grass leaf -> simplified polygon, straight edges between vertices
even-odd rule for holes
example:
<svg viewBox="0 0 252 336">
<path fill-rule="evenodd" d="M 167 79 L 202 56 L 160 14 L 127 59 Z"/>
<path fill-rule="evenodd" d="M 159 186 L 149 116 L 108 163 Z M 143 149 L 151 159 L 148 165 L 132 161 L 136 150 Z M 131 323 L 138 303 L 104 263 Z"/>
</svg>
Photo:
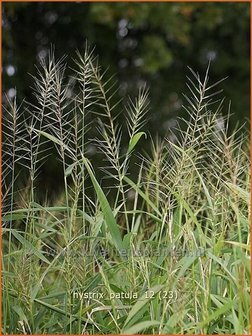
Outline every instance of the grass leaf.
<svg viewBox="0 0 252 336">
<path fill-rule="evenodd" d="M 121 333 L 122 334 L 129 335 L 136 334 L 141 331 L 150 327 L 155 326 L 157 326 L 161 323 L 157 321 L 143 321 L 145 322 L 141 322 L 123 330 Z"/>
<path fill-rule="evenodd" d="M 123 330 L 126 329 L 127 325 L 129 325 L 130 320 L 145 306 L 150 300 L 155 297 L 155 294 L 159 292 L 163 287 L 163 285 L 155 285 L 147 291 L 142 295 L 134 305 L 130 311 L 126 320 L 124 324 L 124 326 Z M 153 297 L 152 296 L 153 294 Z"/>
<path fill-rule="evenodd" d="M 27 249 L 33 253 L 40 259 L 45 262 L 45 263 L 50 264 L 50 263 L 39 250 L 28 241 L 15 230 L 13 229 L 10 230 L 14 237 Z"/>
<path fill-rule="evenodd" d="M 129 154 L 134 148 L 137 144 L 141 137 L 144 135 L 146 139 L 146 133 L 144 132 L 140 132 L 136 133 L 131 139 L 128 147 L 127 153 Z"/>
<path fill-rule="evenodd" d="M 116 246 L 120 253 L 123 249 L 123 243 L 120 232 L 118 224 L 116 222 L 113 212 L 105 195 L 95 177 L 93 172 L 89 161 L 85 158 L 83 158 L 83 161 L 88 172 L 92 182 L 98 198 L 106 224 L 107 228 L 110 233 L 115 246 Z"/>
</svg>

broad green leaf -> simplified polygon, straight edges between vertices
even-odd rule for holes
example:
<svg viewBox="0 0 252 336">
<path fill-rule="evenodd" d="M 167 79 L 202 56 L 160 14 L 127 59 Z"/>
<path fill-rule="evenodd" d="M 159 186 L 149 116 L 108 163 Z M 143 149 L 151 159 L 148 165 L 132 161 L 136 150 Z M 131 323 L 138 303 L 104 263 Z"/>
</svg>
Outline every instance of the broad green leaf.
<svg viewBox="0 0 252 336">
<path fill-rule="evenodd" d="M 75 162 L 73 163 L 67 167 L 67 169 L 65 171 L 65 175 L 66 177 L 72 174 L 73 169 L 77 164 L 77 162 Z"/>
<path fill-rule="evenodd" d="M 42 300 L 46 300 L 51 299 L 56 297 L 65 296 L 66 292 L 64 291 L 60 291 L 62 292 L 58 292 L 52 293 L 46 296 L 40 297 L 37 299 L 44 301 Z M 33 300 L 35 299 L 32 295 L 30 296 L 34 299 Z"/>
<path fill-rule="evenodd" d="M 130 321 L 143 306 L 144 306 L 153 298 L 155 298 L 155 294 L 159 292 L 163 287 L 163 285 L 155 285 L 155 286 L 151 288 L 142 295 L 134 305 L 130 311 L 124 325 L 124 329 L 126 328 Z M 153 297 L 152 296 L 153 293 Z"/>
<path fill-rule="evenodd" d="M 49 309 L 62 315 L 70 317 L 70 318 L 79 319 L 79 316 L 75 315 L 72 314 L 57 307 L 50 304 L 39 299 L 34 299 L 34 301 Z M 89 310 L 90 310 L 90 306 L 92 309 L 92 305 L 85 307 L 84 311 L 83 309 L 83 313 L 84 313 Z M 83 322 L 87 322 L 88 320 L 82 317 L 81 319 Z M 93 322 L 88 322 L 91 323 Z"/>
<path fill-rule="evenodd" d="M 64 143 L 60 140 L 54 136 L 46 132 L 40 130 L 34 129 L 34 131 L 42 135 L 50 140 L 55 143 L 63 147 L 66 147 Z"/>
<path fill-rule="evenodd" d="M 220 308 L 225 304 L 229 301 L 227 299 L 222 297 L 218 295 L 216 295 L 210 294 L 210 297 L 211 299 L 218 308 Z"/>
<path fill-rule="evenodd" d="M 40 130 L 34 129 L 34 131 L 42 135 L 53 142 L 59 145 L 63 148 L 67 150 L 67 151 L 71 153 L 71 152 L 70 148 L 66 145 L 59 139 L 52 135 L 46 132 Z"/>
<path fill-rule="evenodd" d="M 159 326 L 160 324 L 160 322 L 156 321 L 146 321 L 133 325 L 135 326 L 128 327 L 130 328 L 124 329 L 122 330 L 121 334 L 129 335 L 136 334 L 141 331 L 150 327 L 155 326 Z"/>
<path fill-rule="evenodd" d="M 90 177 L 97 195 L 102 211 L 108 230 L 110 233 L 115 246 L 116 246 L 120 253 L 123 249 L 123 244 L 118 224 L 117 224 L 112 210 L 107 199 L 100 186 L 96 179 L 92 170 L 90 162 L 85 158 L 83 156 L 83 161 L 85 165 Z"/>
<path fill-rule="evenodd" d="M 34 301 L 48 308 L 53 311 L 63 315 L 66 316 L 70 315 L 70 314 L 59 308 L 54 306 L 39 299 L 34 299 Z"/>
<path fill-rule="evenodd" d="M 144 132 L 140 132 L 136 133 L 131 139 L 128 147 L 127 153 L 130 153 L 134 148 L 135 147 L 142 136 L 145 135 L 145 139 L 146 137 L 146 133 Z"/>
</svg>

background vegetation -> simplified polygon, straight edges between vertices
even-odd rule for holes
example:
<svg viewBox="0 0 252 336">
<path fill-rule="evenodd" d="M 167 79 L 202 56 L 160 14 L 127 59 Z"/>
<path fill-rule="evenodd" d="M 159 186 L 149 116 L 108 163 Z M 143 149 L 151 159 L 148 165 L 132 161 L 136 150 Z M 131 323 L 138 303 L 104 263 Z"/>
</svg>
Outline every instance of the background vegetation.
<svg viewBox="0 0 252 336">
<path fill-rule="evenodd" d="M 213 62 L 211 73 L 213 80 L 229 76 L 230 80 L 223 84 L 227 98 L 231 98 L 236 121 L 248 117 L 249 79 L 249 3 L 161 3 L 157 4 L 151 3 L 3 3 L 3 76 L 4 92 L 18 86 L 20 97 L 32 98 L 27 81 L 33 82 L 26 73 L 34 73 L 35 60 L 47 54 L 51 44 L 57 45 L 56 53 L 60 58 L 64 53 L 72 57 L 76 50 L 84 45 L 86 39 L 96 46 L 97 52 L 101 57 L 101 66 L 108 67 L 111 74 L 116 74 L 119 83 L 121 96 L 135 91 L 141 81 L 147 81 L 151 89 L 151 102 L 154 115 L 150 122 L 151 129 L 157 129 L 164 134 L 170 126 L 169 120 L 178 114 L 182 101 L 181 92 L 185 91 L 184 74 L 188 65 L 203 73 L 210 58 Z"/>
</svg>

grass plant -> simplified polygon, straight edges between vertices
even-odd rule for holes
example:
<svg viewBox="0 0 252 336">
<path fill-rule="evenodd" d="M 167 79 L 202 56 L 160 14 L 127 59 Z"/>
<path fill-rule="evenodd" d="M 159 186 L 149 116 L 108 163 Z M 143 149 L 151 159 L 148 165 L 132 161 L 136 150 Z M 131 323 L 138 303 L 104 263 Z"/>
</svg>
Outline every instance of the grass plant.
<svg viewBox="0 0 252 336">
<path fill-rule="evenodd" d="M 228 119 L 221 114 L 225 106 L 219 88 L 222 81 L 211 84 L 209 80 L 209 66 L 203 77 L 191 69 L 187 78 L 188 95 L 183 96 L 189 120 L 180 119 L 172 138 L 152 140 L 152 154 L 140 155 L 139 146 L 147 135 L 145 128 L 149 106 L 148 89 L 141 87 L 135 97 L 129 98 L 127 105 L 116 99 L 117 93 L 113 78 L 107 80 L 92 49 L 86 47 L 83 52 L 77 52 L 70 76 L 65 75 L 67 67 L 66 58 L 56 60 L 53 52 L 41 62 L 34 77 L 34 103 L 24 102 L 18 107 L 15 99 L 8 99 L 3 109 L 3 139 L 2 186 L 3 218 L 2 243 L 3 334 L 230 334 L 249 334 L 250 327 L 249 312 L 250 307 L 249 204 L 249 154 L 248 137 L 245 132 L 229 132 Z M 56 148 L 62 171 L 64 191 L 55 201 L 39 194 L 37 182 L 41 168 L 51 154 L 51 147 Z M 93 162 L 88 150 L 90 143 L 98 149 L 104 159 L 101 163 Z M 133 157 L 138 170 L 137 177 L 131 173 L 130 166 Z M 89 140 L 90 127 L 97 127 L 97 138 Z M 118 122 L 118 110 L 122 111 L 125 123 Z M 109 179 L 111 186 L 104 188 L 104 179 Z M 102 169 L 103 179 L 99 179 L 98 171 Z M 122 145 L 122 138 L 127 140 L 127 147 Z"/>
</svg>

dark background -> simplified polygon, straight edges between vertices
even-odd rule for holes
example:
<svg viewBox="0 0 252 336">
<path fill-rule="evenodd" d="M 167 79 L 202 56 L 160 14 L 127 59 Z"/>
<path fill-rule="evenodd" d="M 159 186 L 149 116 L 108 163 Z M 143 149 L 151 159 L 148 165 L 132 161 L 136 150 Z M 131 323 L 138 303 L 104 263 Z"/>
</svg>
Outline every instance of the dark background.
<svg viewBox="0 0 252 336">
<path fill-rule="evenodd" d="M 210 59 L 211 61 L 210 78 L 212 82 L 228 76 L 227 80 L 221 84 L 226 98 L 226 108 L 222 111 L 227 111 L 228 101 L 232 99 L 232 109 L 231 132 L 238 122 L 245 123 L 249 117 L 249 33 L 249 3 L 132 3 L 77 3 L 51 3 L 45 2 L 27 3 L 3 3 L 3 39 L 2 43 L 3 61 L 3 91 L 12 98 L 18 92 L 18 102 L 23 99 L 32 100 L 32 78 L 28 74 L 35 74 L 34 66 L 40 57 L 46 56 L 51 45 L 55 45 L 56 56 L 61 57 L 66 53 L 70 64 L 76 50 L 84 47 L 85 41 L 94 46 L 104 69 L 109 68 L 108 75 L 115 74 L 120 89 L 118 95 L 122 97 L 134 94 L 141 83 L 146 82 L 150 88 L 151 108 L 146 128 L 153 136 L 158 132 L 161 137 L 166 135 L 174 124 L 174 118 L 183 114 L 181 107 L 183 100 L 182 92 L 187 92 L 185 85 L 188 65 L 203 75 Z M 52 161 L 45 170 L 47 185 L 51 184 L 58 176 L 57 170 Z M 150 144 L 145 142 L 147 151 Z"/>
</svg>

